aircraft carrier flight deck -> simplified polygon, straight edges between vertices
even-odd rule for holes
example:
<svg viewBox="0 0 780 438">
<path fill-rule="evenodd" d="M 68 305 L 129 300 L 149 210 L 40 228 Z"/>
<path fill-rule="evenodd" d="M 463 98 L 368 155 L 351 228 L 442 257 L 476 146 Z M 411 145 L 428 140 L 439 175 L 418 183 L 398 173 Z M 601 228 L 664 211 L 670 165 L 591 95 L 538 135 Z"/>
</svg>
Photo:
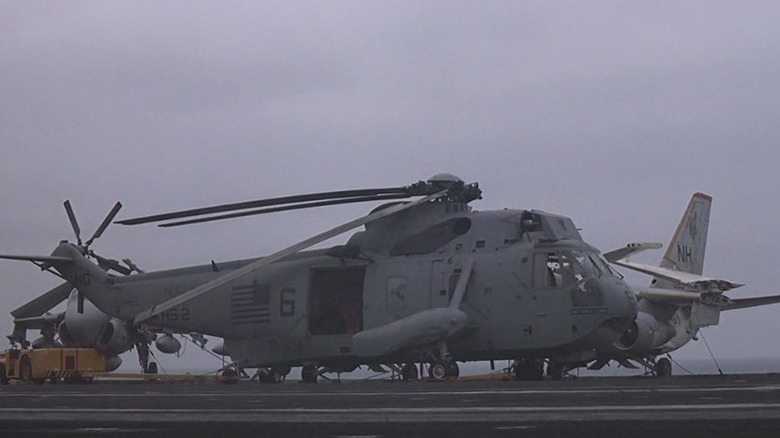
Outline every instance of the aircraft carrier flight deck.
<svg viewBox="0 0 780 438">
<path fill-rule="evenodd" d="M 559 381 L 526 382 L 514 381 L 405 382 L 391 381 L 350 381 L 307 384 L 292 380 L 281 384 L 238 383 L 102 382 L 51 385 L 17 384 L 0 386 L 0 430 L 3 436 L 143 436 L 147 437 L 256 436 L 611 436 L 705 437 L 722 436 L 777 436 L 780 431 L 780 374 L 738 374 L 717 376 L 683 376 L 660 379 L 651 377 L 590 377 Z"/>
</svg>

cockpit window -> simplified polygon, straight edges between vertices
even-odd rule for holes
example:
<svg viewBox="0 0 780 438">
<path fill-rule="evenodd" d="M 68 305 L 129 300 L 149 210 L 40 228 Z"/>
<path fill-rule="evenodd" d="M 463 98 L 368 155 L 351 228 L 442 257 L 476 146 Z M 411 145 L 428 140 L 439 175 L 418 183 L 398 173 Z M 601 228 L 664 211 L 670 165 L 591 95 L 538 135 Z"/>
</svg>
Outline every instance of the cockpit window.
<svg viewBox="0 0 780 438">
<path fill-rule="evenodd" d="M 582 252 L 571 252 L 574 258 L 585 276 L 599 276 L 601 272 L 599 270 L 594 264 L 590 257 L 590 254 Z"/>
<path fill-rule="evenodd" d="M 605 275 L 615 275 L 603 259 L 594 253 L 582 251 L 559 251 L 555 252 L 536 253 L 534 260 L 534 288 L 558 288 L 577 283 L 585 279 Z"/>
<path fill-rule="evenodd" d="M 590 256 L 591 260 L 597 268 L 602 274 L 609 275 L 617 277 L 622 278 L 621 274 L 611 268 L 609 264 L 604 258 L 601 254 L 591 253 Z"/>
<path fill-rule="evenodd" d="M 567 253 L 548 252 L 536 254 L 535 258 L 534 285 L 538 288 L 557 288 L 571 284 L 576 282 L 583 278 L 583 271 L 575 261 L 571 254 Z"/>
</svg>

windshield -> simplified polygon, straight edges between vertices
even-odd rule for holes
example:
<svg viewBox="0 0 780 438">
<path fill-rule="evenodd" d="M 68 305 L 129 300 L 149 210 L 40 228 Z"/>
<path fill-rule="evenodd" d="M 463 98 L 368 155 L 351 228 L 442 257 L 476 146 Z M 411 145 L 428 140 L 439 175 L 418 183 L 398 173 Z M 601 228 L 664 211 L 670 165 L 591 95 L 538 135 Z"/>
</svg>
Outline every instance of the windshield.
<svg viewBox="0 0 780 438">
<path fill-rule="evenodd" d="M 589 255 L 590 259 L 593 263 L 598 272 L 597 276 L 604 274 L 614 276 L 619 278 L 623 278 L 621 274 L 611 268 L 609 264 L 605 258 L 601 254 L 597 253 L 590 253 Z"/>
<path fill-rule="evenodd" d="M 576 251 L 561 251 L 541 253 L 535 255 L 535 286 L 545 288 L 555 288 L 577 283 L 588 278 L 597 277 L 604 275 L 616 276 L 607 263 L 599 254 L 592 252 Z"/>
</svg>

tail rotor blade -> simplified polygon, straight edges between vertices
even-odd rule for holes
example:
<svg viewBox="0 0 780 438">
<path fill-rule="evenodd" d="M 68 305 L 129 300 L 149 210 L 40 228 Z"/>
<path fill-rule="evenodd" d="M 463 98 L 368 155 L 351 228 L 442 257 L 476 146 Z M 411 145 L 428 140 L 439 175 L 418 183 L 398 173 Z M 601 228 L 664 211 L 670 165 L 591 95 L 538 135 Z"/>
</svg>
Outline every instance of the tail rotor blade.
<svg viewBox="0 0 780 438">
<path fill-rule="evenodd" d="M 80 235 L 80 228 L 77 221 L 69 200 L 64 201 L 64 206 L 69 219 L 77 239 L 78 245 L 81 245 L 82 243 Z"/>
<path fill-rule="evenodd" d="M 94 240 L 100 237 L 110 223 L 111 223 L 118 212 L 122 207 L 122 203 L 117 202 L 101 224 L 90 239 L 86 242 L 85 246 L 89 246 Z"/>
</svg>

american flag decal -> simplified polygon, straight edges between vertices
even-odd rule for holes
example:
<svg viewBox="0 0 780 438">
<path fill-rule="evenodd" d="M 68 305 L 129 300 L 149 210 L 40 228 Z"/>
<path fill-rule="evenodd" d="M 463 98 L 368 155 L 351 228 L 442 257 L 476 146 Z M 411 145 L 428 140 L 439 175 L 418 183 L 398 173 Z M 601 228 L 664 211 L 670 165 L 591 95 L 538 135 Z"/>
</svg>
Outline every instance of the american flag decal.
<svg viewBox="0 0 780 438">
<path fill-rule="evenodd" d="M 234 325 L 262 323 L 266 323 L 270 322 L 270 284 L 259 284 L 255 281 L 250 285 L 232 287 L 231 302 L 231 318 Z"/>
</svg>

